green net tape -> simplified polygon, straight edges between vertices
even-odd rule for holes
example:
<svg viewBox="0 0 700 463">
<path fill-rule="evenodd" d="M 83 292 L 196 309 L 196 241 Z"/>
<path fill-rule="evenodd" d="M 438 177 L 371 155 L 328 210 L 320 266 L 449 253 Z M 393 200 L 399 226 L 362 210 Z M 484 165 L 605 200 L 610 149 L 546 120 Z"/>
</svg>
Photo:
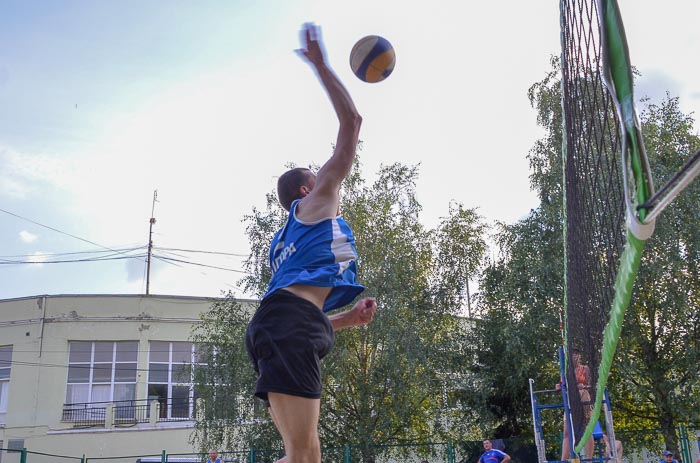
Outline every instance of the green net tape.
<svg viewBox="0 0 700 463">
<path fill-rule="evenodd" d="M 630 153 L 631 168 L 635 181 L 637 203 L 642 204 L 649 198 L 649 192 L 642 165 L 643 148 L 641 132 L 634 108 L 633 79 L 624 29 L 616 0 L 603 0 L 599 2 L 603 39 L 603 45 L 608 47 L 602 52 L 607 54 L 609 68 L 618 104 L 624 132 Z M 610 317 L 604 332 L 601 360 L 598 371 L 598 381 L 596 385 L 596 398 L 590 420 L 581 439 L 574 450 L 579 454 L 591 436 L 599 418 L 608 377 L 621 332 L 624 316 L 631 299 L 634 282 L 638 271 L 645 242 L 634 236 L 628 229 L 626 246 L 622 254 L 616 280 L 614 300 L 610 312 Z M 640 210 L 639 219 L 643 220 L 646 211 Z"/>
</svg>

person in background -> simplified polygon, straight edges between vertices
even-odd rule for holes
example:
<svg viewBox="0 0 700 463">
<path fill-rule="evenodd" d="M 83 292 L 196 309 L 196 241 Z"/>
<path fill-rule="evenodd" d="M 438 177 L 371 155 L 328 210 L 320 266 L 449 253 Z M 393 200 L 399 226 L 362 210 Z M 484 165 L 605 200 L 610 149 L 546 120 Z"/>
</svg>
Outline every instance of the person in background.
<svg viewBox="0 0 700 463">
<path fill-rule="evenodd" d="M 500 450 L 493 448 L 493 442 L 489 439 L 485 439 L 483 442 L 483 446 L 485 451 L 482 455 L 478 461 L 478 463 L 509 463 L 511 460 L 510 456 L 504 452 Z"/>
<path fill-rule="evenodd" d="M 591 376 L 589 367 L 581 363 L 581 352 L 574 348 L 572 351 L 572 359 L 575 370 L 576 383 L 586 422 L 590 419 L 592 410 L 590 391 L 588 390 L 591 386 L 590 381 Z M 570 459 L 570 447 L 569 438 L 570 424 L 568 419 L 565 415 L 564 424 L 561 461 Z M 585 458 L 589 459 L 593 457 L 594 445 L 594 440 L 591 435 L 584 447 Z M 559 390 L 561 386 L 558 383 L 556 389 Z"/>
<path fill-rule="evenodd" d="M 211 449 L 209 452 L 209 458 L 207 462 L 208 463 L 222 463 L 222 459 L 218 458 L 218 453 L 216 449 Z"/>
<path fill-rule="evenodd" d="M 662 454 L 663 459 L 662 457 L 661 463 L 677 463 L 679 462 L 675 459 L 674 458 L 674 453 L 668 450 L 665 450 Z"/>
<path fill-rule="evenodd" d="M 622 441 L 615 439 L 615 451 L 617 459 L 615 460 L 619 463 L 621 463 L 623 458 L 623 452 Z M 612 450 L 609 444 L 608 436 L 604 433 L 603 438 L 605 449 L 605 456 L 612 459 Z"/>
</svg>

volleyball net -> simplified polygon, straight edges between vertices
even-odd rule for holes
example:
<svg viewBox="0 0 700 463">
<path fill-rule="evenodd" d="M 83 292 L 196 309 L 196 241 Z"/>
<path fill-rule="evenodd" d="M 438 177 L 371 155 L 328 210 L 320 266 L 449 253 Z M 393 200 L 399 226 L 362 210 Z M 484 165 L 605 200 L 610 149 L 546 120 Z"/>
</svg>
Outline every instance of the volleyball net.
<svg viewBox="0 0 700 463">
<path fill-rule="evenodd" d="M 593 432 L 600 415 L 608 378 L 646 240 L 652 236 L 656 217 L 700 172 L 700 154 L 696 153 L 673 179 L 656 194 L 644 145 L 640 123 L 635 108 L 632 71 L 627 43 L 618 5 L 615 0 L 562 0 L 560 4 L 563 129 L 563 150 L 565 234 L 565 312 L 566 380 L 575 450 L 578 454 Z M 582 367 L 572 360 L 573 350 L 580 351 Z M 590 374 L 581 374 L 586 366 Z"/>
</svg>

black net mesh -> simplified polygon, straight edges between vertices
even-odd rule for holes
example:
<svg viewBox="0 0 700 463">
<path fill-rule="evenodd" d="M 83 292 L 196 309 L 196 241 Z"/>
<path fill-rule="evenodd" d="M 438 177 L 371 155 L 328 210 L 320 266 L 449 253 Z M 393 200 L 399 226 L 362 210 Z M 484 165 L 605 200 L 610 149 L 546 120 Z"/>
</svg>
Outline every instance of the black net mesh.
<svg viewBox="0 0 700 463">
<path fill-rule="evenodd" d="M 562 84 L 566 148 L 564 155 L 567 272 L 566 326 L 568 346 L 567 380 L 575 440 L 579 442 L 589 418 L 592 403 L 595 399 L 595 387 L 602 346 L 603 333 L 612 303 L 617 269 L 624 244 L 625 216 L 620 150 L 620 130 L 615 113 L 613 101 L 602 80 L 603 65 L 601 51 L 598 3 L 594 0 L 561 0 Z M 575 348 L 580 352 L 580 367 L 576 363 Z"/>
</svg>

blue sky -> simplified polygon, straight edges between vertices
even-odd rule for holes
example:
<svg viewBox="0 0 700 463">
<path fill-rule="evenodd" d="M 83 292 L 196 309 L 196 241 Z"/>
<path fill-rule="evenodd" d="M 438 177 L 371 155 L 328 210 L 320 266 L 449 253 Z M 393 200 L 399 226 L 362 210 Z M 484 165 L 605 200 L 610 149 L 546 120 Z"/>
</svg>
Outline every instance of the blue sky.
<svg viewBox="0 0 700 463">
<path fill-rule="evenodd" d="M 418 196 L 424 207 L 422 220 L 431 227 L 446 213 L 451 199 L 479 209 L 488 221 L 515 221 L 537 204 L 529 188 L 526 155 L 541 133 L 526 96 L 527 88 L 546 74 L 550 55 L 559 53 L 558 10 L 556 2 L 540 0 L 507 3 L 447 1 L 431 2 L 309 0 L 229 1 L 4 1 L 0 3 L 0 209 L 16 214 L 0 213 L 0 260 L 76 259 L 95 256 L 87 251 L 122 250 L 146 245 L 154 190 L 158 190 L 153 240 L 156 247 L 191 251 L 168 251 L 171 258 L 231 269 L 227 271 L 182 263 L 154 261 L 150 293 L 209 296 L 236 289 L 242 257 L 190 252 L 201 250 L 244 255 L 248 250 L 242 217 L 254 207 L 261 207 L 287 161 L 303 165 L 325 161 L 338 128 L 331 106 L 311 70 L 294 54 L 301 22 L 313 20 L 322 26 L 330 63 L 353 96 L 364 119 L 362 131 L 364 171 L 370 178 L 382 163 L 421 163 Z M 668 0 L 661 9 L 656 1 L 620 1 L 633 62 L 642 73 L 637 93 L 659 99 L 668 89 L 688 112 L 700 109 L 697 55 L 700 35 L 694 22 L 700 15 L 700 2 Z M 0 299 L 45 294 L 144 293 L 144 260 L 127 259 L 88 263 L 0 265 Z M 373 33 L 390 39 L 397 52 L 396 70 L 388 80 L 374 86 L 357 80 L 348 69 L 348 54 L 356 40 Z"/>
</svg>

